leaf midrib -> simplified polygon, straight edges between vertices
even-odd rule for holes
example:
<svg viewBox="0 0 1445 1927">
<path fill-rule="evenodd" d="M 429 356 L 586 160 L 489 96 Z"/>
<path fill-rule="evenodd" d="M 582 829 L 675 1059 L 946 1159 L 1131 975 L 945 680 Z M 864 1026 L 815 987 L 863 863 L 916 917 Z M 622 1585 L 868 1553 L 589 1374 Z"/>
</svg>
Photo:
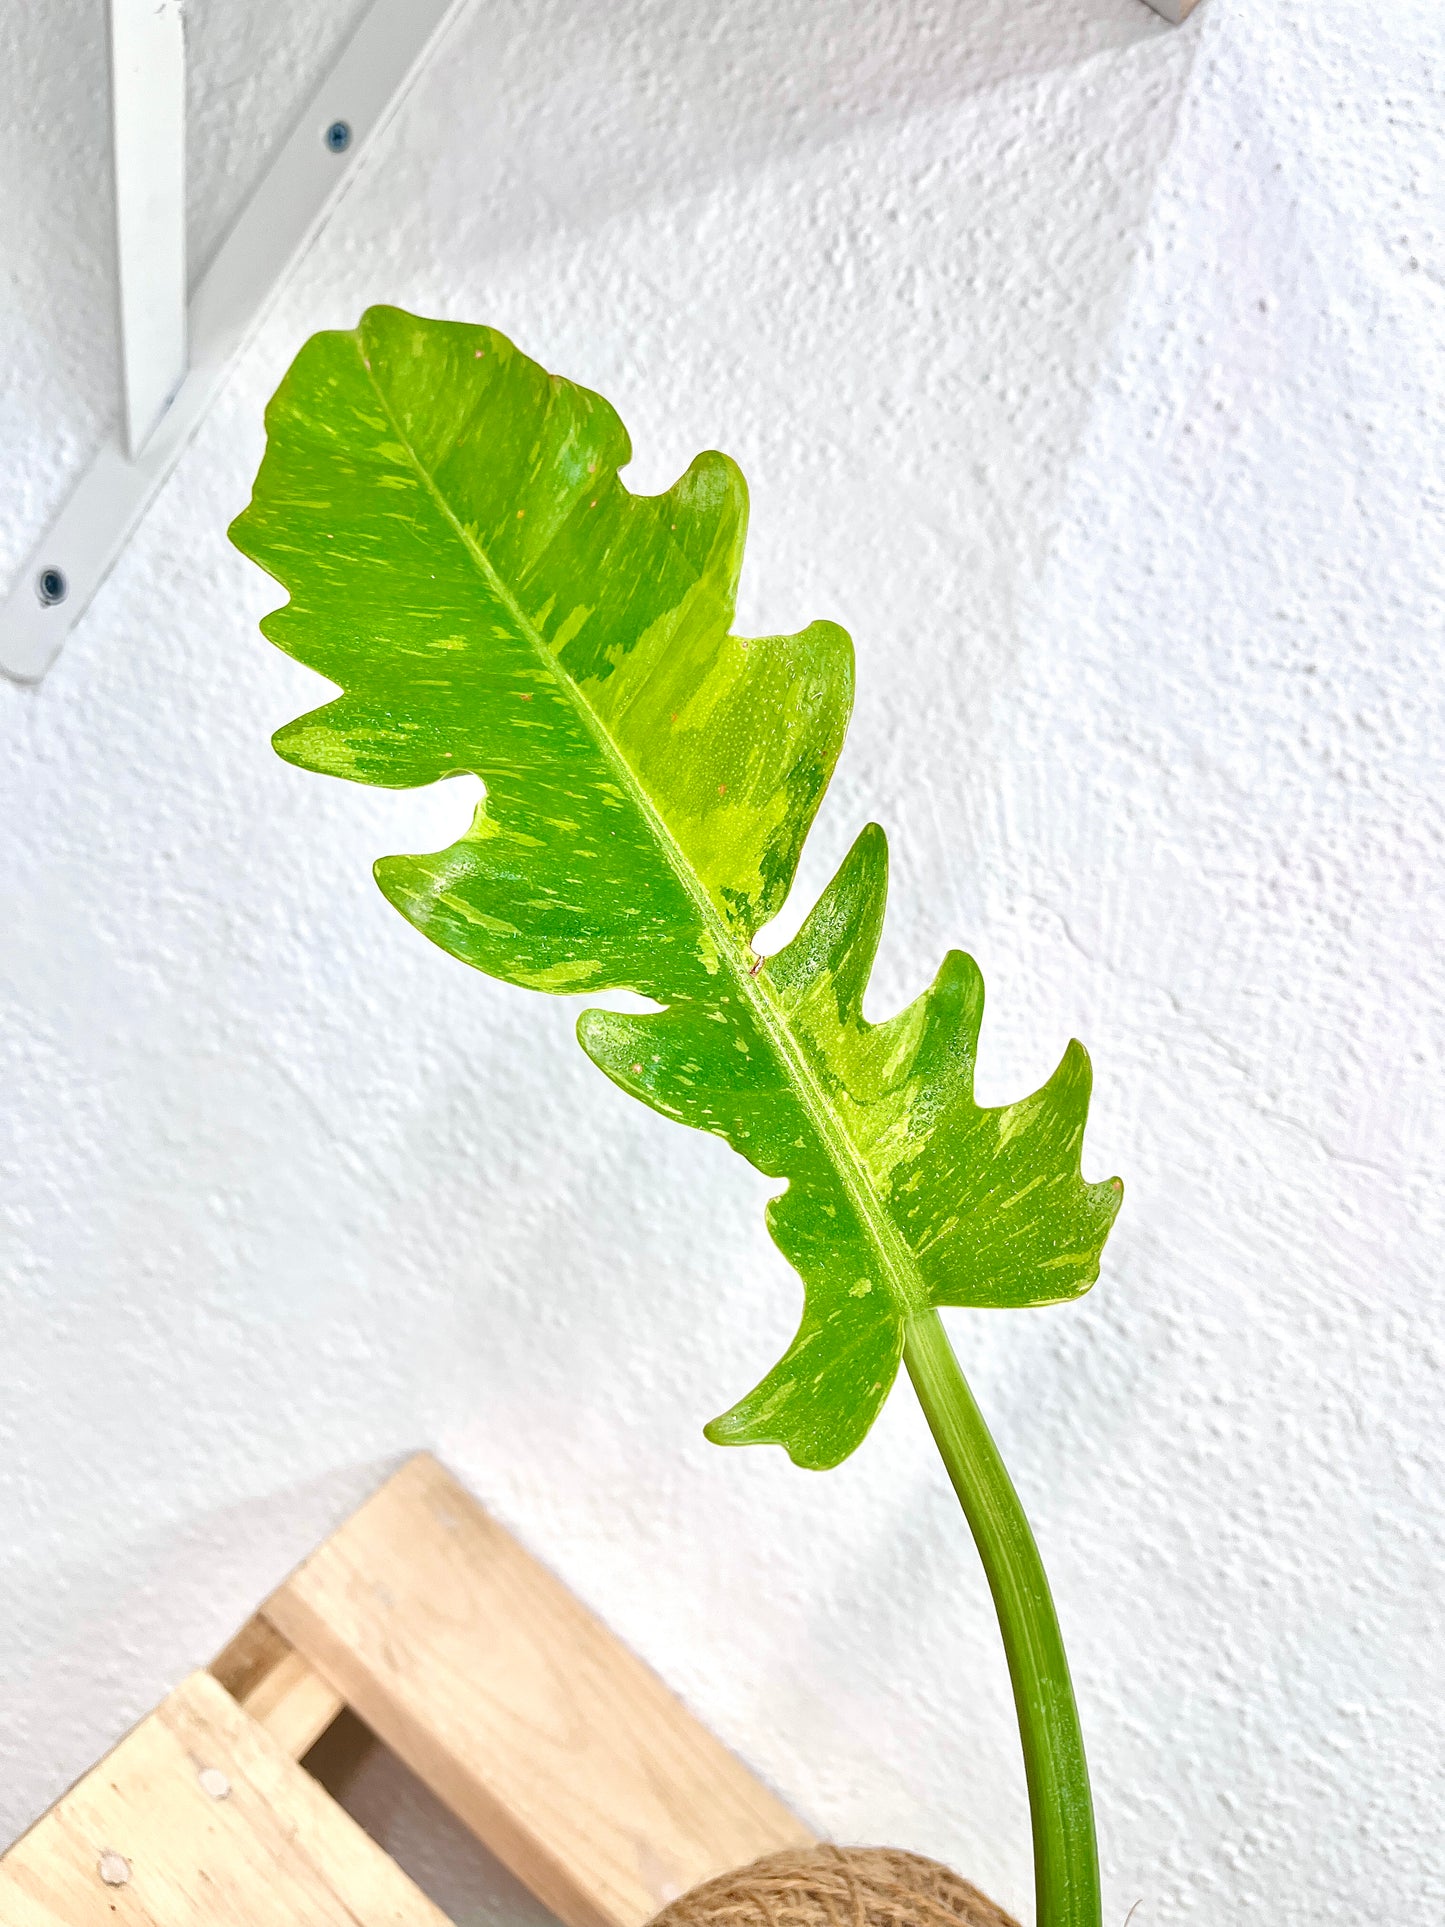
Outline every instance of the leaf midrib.
<svg viewBox="0 0 1445 1927">
<path fill-rule="evenodd" d="M 358 340 L 355 346 L 363 372 L 410 462 L 434 502 L 539 659 L 563 691 L 583 725 L 650 826 L 663 855 L 729 969 L 741 1002 L 748 1006 L 799 1089 L 805 1111 L 875 1247 L 901 1321 L 929 1309 L 929 1300 L 917 1263 L 876 1192 L 870 1174 L 833 1109 L 783 1011 L 773 999 L 765 970 L 755 974 L 643 783 L 556 654 L 550 650 L 485 551 L 458 519 L 395 413 Z"/>
</svg>

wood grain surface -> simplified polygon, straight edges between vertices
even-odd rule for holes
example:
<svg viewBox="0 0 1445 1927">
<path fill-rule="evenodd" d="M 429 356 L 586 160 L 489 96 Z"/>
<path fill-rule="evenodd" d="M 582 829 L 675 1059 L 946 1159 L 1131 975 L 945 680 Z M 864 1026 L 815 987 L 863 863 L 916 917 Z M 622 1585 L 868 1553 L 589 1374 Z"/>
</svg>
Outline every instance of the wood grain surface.
<svg viewBox="0 0 1445 1927">
<path fill-rule="evenodd" d="M 396 1865 L 208 1673 L 198 1673 L 184 1683 L 0 1860 L 0 1921 L 7 1927 L 446 1927 L 445 1918 Z"/>
<path fill-rule="evenodd" d="M 413 1458 L 267 1602 L 263 1613 L 323 1679 L 568 1927 L 640 1927 L 663 1905 L 695 1884 L 777 1848 L 809 1843 L 811 1834 L 560 1582 L 517 1544 L 434 1459 Z"/>
</svg>

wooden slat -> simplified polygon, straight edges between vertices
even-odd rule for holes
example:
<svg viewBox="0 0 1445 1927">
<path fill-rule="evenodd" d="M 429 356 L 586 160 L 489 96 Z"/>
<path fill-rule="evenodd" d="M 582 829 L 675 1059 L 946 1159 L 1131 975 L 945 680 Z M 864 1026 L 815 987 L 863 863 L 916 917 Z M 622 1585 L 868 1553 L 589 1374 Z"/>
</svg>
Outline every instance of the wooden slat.
<svg viewBox="0 0 1445 1927">
<path fill-rule="evenodd" d="M 526 1553 L 435 1461 L 424 1455 L 409 1462 L 270 1599 L 264 1613 L 389 1747 L 570 1927 L 639 1927 L 661 1906 L 696 1883 L 780 1847 L 809 1843 L 811 1835 L 560 1582 Z"/>
<path fill-rule="evenodd" d="M 301 1759 L 334 1721 L 345 1702 L 290 1645 L 264 1615 L 256 1614 L 210 1665 L 209 1671 L 293 1759 Z"/>
<path fill-rule="evenodd" d="M 446 1927 L 445 1918 L 396 1865 L 207 1673 L 194 1674 L 0 1860 L 0 1921 L 7 1927 Z"/>
</svg>

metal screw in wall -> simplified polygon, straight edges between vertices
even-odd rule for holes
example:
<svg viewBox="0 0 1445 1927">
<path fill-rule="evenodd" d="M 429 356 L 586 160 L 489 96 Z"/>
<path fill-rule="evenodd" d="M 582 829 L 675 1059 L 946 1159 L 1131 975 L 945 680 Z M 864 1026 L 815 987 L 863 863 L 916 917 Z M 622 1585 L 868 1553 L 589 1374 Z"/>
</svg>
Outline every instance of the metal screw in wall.
<svg viewBox="0 0 1445 1927">
<path fill-rule="evenodd" d="M 36 593 L 41 604 L 47 608 L 63 603 L 68 593 L 68 583 L 65 574 L 58 568 L 51 566 L 42 569 L 36 579 Z"/>
<path fill-rule="evenodd" d="M 336 119 L 326 128 L 324 139 L 328 148 L 332 153 L 340 154 L 346 151 L 352 141 L 352 130 L 350 124 L 342 119 Z"/>
</svg>

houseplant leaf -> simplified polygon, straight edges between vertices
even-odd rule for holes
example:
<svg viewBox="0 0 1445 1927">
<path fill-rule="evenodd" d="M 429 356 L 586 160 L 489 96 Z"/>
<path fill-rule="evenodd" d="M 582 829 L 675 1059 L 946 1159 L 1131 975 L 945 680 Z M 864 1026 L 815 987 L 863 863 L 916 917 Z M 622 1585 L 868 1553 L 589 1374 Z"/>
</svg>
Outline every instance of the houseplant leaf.
<svg viewBox="0 0 1445 1927">
<path fill-rule="evenodd" d="M 278 752 L 309 769 L 394 788 L 474 772 L 487 792 L 465 836 L 436 855 L 386 857 L 376 868 L 381 889 L 413 924 L 453 955 L 504 981 L 556 993 L 628 987 L 664 1007 L 641 1016 L 589 1010 L 577 1026 L 584 1049 L 615 1082 L 668 1116 L 722 1136 L 762 1172 L 787 1183 L 768 1208 L 770 1232 L 805 1284 L 803 1320 L 786 1356 L 707 1431 L 719 1443 L 779 1443 L 804 1467 L 837 1464 L 863 1438 L 896 1374 L 907 1321 L 937 1305 L 1035 1305 L 1077 1296 L 1094 1281 L 1121 1187 L 1081 1181 L 1080 1150 L 1091 1081 L 1086 1053 L 1075 1043 L 1040 1092 L 999 1110 L 975 1105 L 972 1078 L 984 992 L 975 964 L 954 951 L 925 995 L 887 1022 L 869 1025 L 860 1009 L 883 919 L 888 859 L 882 830 L 866 828 L 792 944 L 762 960 L 750 939 L 780 909 L 842 742 L 852 699 L 852 646 L 842 629 L 821 621 L 794 635 L 743 639 L 730 633 L 748 509 L 742 475 L 725 455 L 702 454 L 666 494 L 634 497 L 618 478 L 631 450 L 618 416 L 600 396 L 546 373 L 495 331 L 375 308 L 354 331 L 317 335 L 301 352 L 267 411 L 267 455 L 232 539 L 291 593 L 262 626 L 272 642 L 340 685 L 339 697 L 277 733 Z"/>
<path fill-rule="evenodd" d="M 1084 1185 L 1079 1163 L 1090 1070 L 1078 1044 L 1034 1097 L 990 1111 L 972 1098 L 983 985 L 970 958 L 952 952 L 927 993 L 885 1024 L 868 1024 L 861 1009 L 885 910 L 886 847 L 881 829 L 866 828 L 792 944 L 765 960 L 751 940 L 781 906 L 841 743 L 851 701 L 852 645 L 833 624 L 756 640 L 730 634 L 746 514 L 743 479 L 723 455 L 703 454 L 665 495 L 633 498 L 618 479 L 630 445 L 608 404 L 525 360 L 500 334 L 374 309 L 353 333 L 318 335 L 301 353 L 270 407 L 268 453 L 234 539 L 291 591 L 266 634 L 339 685 L 341 696 L 278 734 L 280 753 L 304 767 L 398 788 L 472 771 L 486 789 L 467 835 L 437 855 L 387 858 L 376 869 L 389 900 L 444 949 L 504 980 L 552 992 L 629 987 L 660 1006 L 642 1017 L 591 1009 L 578 1021 L 582 1045 L 612 1079 L 669 1116 L 723 1136 L 763 1172 L 787 1182 L 768 1208 L 771 1232 L 805 1283 L 801 1328 L 779 1365 L 707 1431 L 723 1443 L 778 1442 L 805 1466 L 836 1464 L 865 1434 L 903 1359 L 975 1538 L 1000 1619 L 1029 1780 L 1039 1927 L 1101 1927 L 1098 1862 L 1082 1737 L 1057 1620 L 1029 1523 L 939 1320 L 937 1306 L 1045 1304 L 1087 1290 L 1120 1199 L 1118 1184 Z"/>
</svg>

